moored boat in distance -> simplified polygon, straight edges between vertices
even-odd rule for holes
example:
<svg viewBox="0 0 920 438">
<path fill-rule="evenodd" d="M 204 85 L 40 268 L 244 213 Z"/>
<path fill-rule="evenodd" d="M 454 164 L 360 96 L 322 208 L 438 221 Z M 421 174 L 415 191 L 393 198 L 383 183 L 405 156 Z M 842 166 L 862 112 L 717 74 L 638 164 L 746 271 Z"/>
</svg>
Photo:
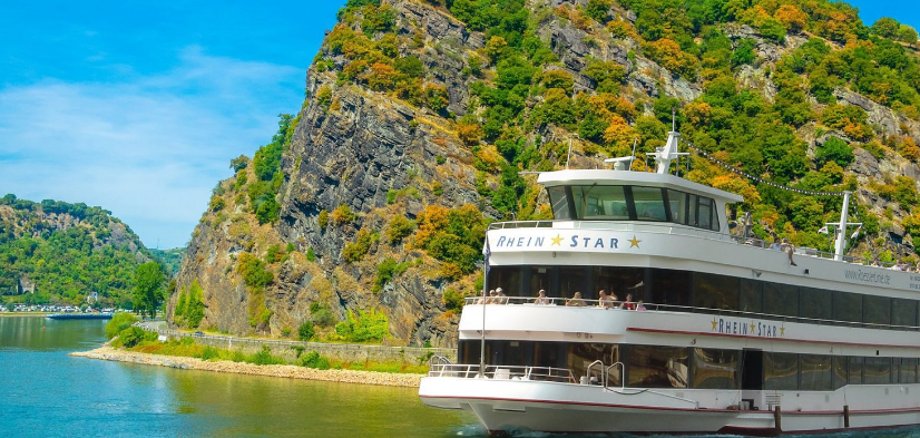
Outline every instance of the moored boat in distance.
<svg viewBox="0 0 920 438">
<path fill-rule="evenodd" d="M 45 318 L 59 320 L 75 320 L 98 319 L 110 319 L 114 316 L 112 312 L 74 312 L 70 313 L 58 313 L 47 315 Z"/>
<path fill-rule="evenodd" d="M 418 393 L 427 406 L 471 411 L 489 431 L 701 433 L 778 434 L 920 425 L 920 274 L 856 263 L 845 256 L 849 192 L 844 198 L 834 254 L 798 250 L 787 244 L 770 248 L 750 236 L 730 234 L 725 206 L 742 201 L 742 197 L 669 174 L 670 162 L 678 156 L 678 134 L 671 131 L 666 146 L 655 153 L 656 173 L 628 171 L 630 158 L 610 160 L 626 166 L 612 170 L 564 170 L 540 173 L 537 181 L 546 188 L 554 216 L 553 220 L 492 223 L 486 235 L 486 289 L 496 289 L 496 295 L 467 299 L 459 323 L 458 364 L 435 360 Z"/>
</svg>

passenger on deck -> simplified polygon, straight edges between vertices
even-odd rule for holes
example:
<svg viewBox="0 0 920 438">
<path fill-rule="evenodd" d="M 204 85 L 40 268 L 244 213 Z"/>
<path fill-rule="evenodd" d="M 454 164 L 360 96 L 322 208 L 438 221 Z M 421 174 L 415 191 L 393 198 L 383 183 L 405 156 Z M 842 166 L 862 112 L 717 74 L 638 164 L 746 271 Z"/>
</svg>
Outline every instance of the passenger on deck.
<svg viewBox="0 0 920 438">
<path fill-rule="evenodd" d="M 646 311 L 647 309 L 644 304 L 642 300 L 639 300 L 636 305 L 636 306 L 635 310 L 640 311 Z"/>
<path fill-rule="evenodd" d="M 598 294 L 599 295 L 598 302 L 598 307 L 604 308 L 606 309 L 612 307 L 612 300 L 605 290 L 601 289 Z"/>
<path fill-rule="evenodd" d="M 608 308 L 617 309 L 621 308 L 621 303 L 617 302 L 619 301 L 618 297 L 614 291 L 611 291 L 609 295 L 610 307 Z"/>
<path fill-rule="evenodd" d="M 636 303 L 633 302 L 633 297 L 631 293 L 628 293 L 625 301 L 622 308 L 626 310 L 635 310 L 636 308 Z"/>
<path fill-rule="evenodd" d="M 582 298 L 582 295 L 580 291 L 575 291 L 572 298 L 566 301 L 566 306 L 585 306 L 585 302 Z"/>
<path fill-rule="evenodd" d="M 477 304 L 487 304 L 491 303 L 492 299 L 493 298 L 495 294 L 495 290 L 490 290 L 489 292 L 482 297 L 477 301 Z"/>
<path fill-rule="evenodd" d="M 779 249 L 784 252 L 788 255 L 789 263 L 793 266 L 797 266 L 793 259 L 793 255 L 795 250 L 794 246 L 785 238 L 783 237 L 782 242 L 779 246 Z"/>
<path fill-rule="evenodd" d="M 545 289 L 540 289 L 538 292 L 537 296 L 535 299 L 534 304 L 541 305 L 547 305 L 551 304 L 550 298 L 546 297 Z"/>
<path fill-rule="evenodd" d="M 503 293 L 503 291 L 501 287 L 497 287 L 499 288 L 496 288 L 496 299 L 495 303 L 500 304 L 507 304 L 509 301 L 509 297 Z"/>
</svg>

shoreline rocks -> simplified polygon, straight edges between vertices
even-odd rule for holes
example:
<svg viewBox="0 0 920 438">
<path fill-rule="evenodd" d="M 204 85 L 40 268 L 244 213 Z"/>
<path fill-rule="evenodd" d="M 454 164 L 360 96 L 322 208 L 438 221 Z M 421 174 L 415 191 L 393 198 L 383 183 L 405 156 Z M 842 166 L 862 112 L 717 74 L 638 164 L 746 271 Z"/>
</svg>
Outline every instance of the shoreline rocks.
<svg viewBox="0 0 920 438">
<path fill-rule="evenodd" d="M 321 370 L 289 365 L 264 365 L 227 361 L 207 361 L 196 358 L 160 355 L 120 350 L 108 346 L 104 346 L 94 350 L 70 353 L 71 356 L 95 359 L 184 369 L 287 378 L 363 384 L 405 387 L 418 387 L 423 376 L 418 374 L 406 374 L 351 370 Z"/>
</svg>

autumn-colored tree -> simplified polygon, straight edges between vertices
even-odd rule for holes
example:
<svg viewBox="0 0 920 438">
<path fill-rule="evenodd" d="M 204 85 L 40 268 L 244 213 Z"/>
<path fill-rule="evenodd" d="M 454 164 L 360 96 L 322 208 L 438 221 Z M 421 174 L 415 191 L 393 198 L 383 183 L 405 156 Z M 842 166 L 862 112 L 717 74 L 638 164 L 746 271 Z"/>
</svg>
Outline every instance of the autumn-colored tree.
<svg viewBox="0 0 920 438">
<path fill-rule="evenodd" d="M 634 141 L 638 139 L 637 133 L 621 115 L 613 115 L 607 128 L 604 133 L 604 138 L 607 144 L 613 148 L 617 152 L 628 150 Z"/>
<path fill-rule="evenodd" d="M 784 4 L 778 8 L 774 16 L 782 24 L 791 32 L 797 33 L 804 29 L 808 19 L 808 16 L 797 7 L 790 4 Z"/>
<path fill-rule="evenodd" d="M 372 90 L 379 91 L 388 91 L 395 88 L 397 77 L 397 72 L 395 68 L 388 64 L 378 62 L 371 65 L 368 71 L 363 74 L 362 78 Z"/>
<path fill-rule="evenodd" d="M 463 143 L 469 146 L 473 146 L 479 144 L 483 135 L 482 130 L 479 124 L 472 121 L 462 121 L 462 120 L 457 123 L 457 132 L 458 136 Z"/>
</svg>

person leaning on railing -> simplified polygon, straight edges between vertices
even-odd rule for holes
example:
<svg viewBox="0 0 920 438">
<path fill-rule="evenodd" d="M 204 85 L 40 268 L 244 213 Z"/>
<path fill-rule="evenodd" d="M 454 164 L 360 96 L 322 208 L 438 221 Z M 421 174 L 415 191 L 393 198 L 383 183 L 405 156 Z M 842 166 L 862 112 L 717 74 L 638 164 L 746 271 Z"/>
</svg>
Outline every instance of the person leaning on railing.
<svg viewBox="0 0 920 438">
<path fill-rule="evenodd" d="M 537 296 L 534 301 L 534 304 L 541 305 L 547 305 L 551 304 L 550 298 L 546 297 L 545 289 L 540 289 L 538 292 Z"/>
<path fill-rule="evenodd" d="M 566 306 L 581 307 L 586 305 L 584 300 L 582 299 L 582 295 L 580 291 L 575 291 L 572 298 L 566 301 Z"/>
</svg>

